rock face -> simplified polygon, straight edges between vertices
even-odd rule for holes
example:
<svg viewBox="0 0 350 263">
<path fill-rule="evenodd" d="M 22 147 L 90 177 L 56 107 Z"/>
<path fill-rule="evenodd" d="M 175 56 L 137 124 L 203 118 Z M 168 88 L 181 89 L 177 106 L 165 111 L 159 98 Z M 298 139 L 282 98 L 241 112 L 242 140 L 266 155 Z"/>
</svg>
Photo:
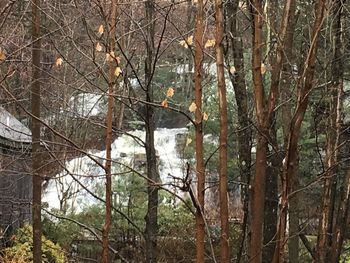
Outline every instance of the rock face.
<svg viewBox="0 0 350 263">
<path fill-rule="evenodd" d="M 30 171 L 30 156 L 31 134 L 30 130 L 4 109 L 0 107 L 0 194 L 0 237 L 3 241 L 17 228 L 21 226 L 26 222 L 31 222 L 32 185 L 32 179 Z"/>
</svg>

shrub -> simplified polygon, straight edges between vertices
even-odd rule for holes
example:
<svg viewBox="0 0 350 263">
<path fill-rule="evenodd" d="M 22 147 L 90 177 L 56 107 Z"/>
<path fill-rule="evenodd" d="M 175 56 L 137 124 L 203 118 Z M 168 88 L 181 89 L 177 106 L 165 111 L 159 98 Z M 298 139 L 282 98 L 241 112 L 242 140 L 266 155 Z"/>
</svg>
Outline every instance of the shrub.
<svg viewBox="0 0 350 263">
<path fill-rule="evenodd" d="M 0 262 L 19 263 L 28 263 L 33 262 L 33 255 L 32 251 L 33 247 L 33 242 L 32 237 L 33 231 L 31 225 L 26 225 L 16 231 L 16 235 L 13 236 L 13 244 L 11 247 L 4 249 L 4 255 L 0 258 Z M 49 263 L 65 263 L 65 256 L 60 246 L 55 244 L 44 236 L 42 236 L 42 262 Z"/>
</svg>

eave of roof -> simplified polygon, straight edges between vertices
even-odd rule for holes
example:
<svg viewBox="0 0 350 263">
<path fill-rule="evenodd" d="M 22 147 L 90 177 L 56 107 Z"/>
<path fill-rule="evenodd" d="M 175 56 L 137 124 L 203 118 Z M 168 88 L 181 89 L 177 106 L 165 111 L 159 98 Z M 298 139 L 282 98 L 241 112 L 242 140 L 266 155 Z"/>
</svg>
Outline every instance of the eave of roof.
<svg viewBox="0 0 350 263">
<path fill-rule="evenodd" d="M 23 144 L 29 144 L 32 142 L 30 129 L 28 128 L 7 111 L 4 108 L 0 107 L 0 137 L 4 139 L 4 140 L 8 140 L 15 143 Z"/>
</svg>

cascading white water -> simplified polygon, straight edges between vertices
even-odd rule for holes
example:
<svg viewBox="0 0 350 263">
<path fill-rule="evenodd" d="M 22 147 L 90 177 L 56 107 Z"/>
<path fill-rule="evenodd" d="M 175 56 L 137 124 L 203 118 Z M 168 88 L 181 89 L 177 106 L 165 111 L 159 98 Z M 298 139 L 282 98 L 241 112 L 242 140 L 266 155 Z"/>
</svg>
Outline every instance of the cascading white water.
<svg viewBox="0 0 350 263">
<path fill-rule="evenodd" d="M 65 165 L 66 170 L 57 175 L 56 178 L 51 180 L 44 196 L 43 201 L 48 203 L 50 208 L 60 208 L 60 199 L 62 199 L 63 192 L 69 188 L 69 192 L 76 193 L 69 202 L 75 202 L 76 210 L 81 210 L 81 206 L 85 206 L 96 202 L 90 195 L 86 193 L 78 183 L 73 180 L 71 174 L 91 190 L 92 186 L 96 184 L 96 180 L 103 180 L 104 170 L 99 166 L 88 156 L 83 157 L 79 157 L 67 162 Z M 159 171 L 161 180 L 163 184 L 172 183 L 173 177 L 183 178 L 185 170 L 185 160 L 182 159 L 177 150 L 177 139 L 178 135 L 187 136 L 187 128 L 167 129 L 165 128 L 156 130 L 154 135 L 156 152 L 159 159 Z M 122 163 L 129 167 L 136 169 L 135 157 L 141 162 L 143 157 L 145 162 L 145 149 L 142 144 L 145 142 L 145 132 L 140 130 L 136 130 L 129 133 L 129 135 L 125 134 L 117 138 L 112 145 L 112 158 L 116 163 Z M 103 164 L 105 156 L 105 151 L 89 152 L 93 157 Z M 115 165 L 113 169 L 117 169 L 122 165 Z M 114 170 L 113 173 L 121 172 Z"/>
</svg>

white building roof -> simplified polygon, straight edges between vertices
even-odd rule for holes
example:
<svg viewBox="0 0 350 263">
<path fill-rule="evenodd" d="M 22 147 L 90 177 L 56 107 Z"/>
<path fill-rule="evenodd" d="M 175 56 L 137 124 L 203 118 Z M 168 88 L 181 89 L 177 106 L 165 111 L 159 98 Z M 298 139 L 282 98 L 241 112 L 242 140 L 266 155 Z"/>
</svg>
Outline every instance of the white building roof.
<svg viewBox="0 0 350 263">
<path fill-rule="evenodd" d="M 31 132 L 29 128 L 28 128 L 2 107 L 0 107 L 0 137 L 1 137 L 8 140 L 23 143 L 31 143 L 32 139 L 31 138 Z"/>
</svg>

